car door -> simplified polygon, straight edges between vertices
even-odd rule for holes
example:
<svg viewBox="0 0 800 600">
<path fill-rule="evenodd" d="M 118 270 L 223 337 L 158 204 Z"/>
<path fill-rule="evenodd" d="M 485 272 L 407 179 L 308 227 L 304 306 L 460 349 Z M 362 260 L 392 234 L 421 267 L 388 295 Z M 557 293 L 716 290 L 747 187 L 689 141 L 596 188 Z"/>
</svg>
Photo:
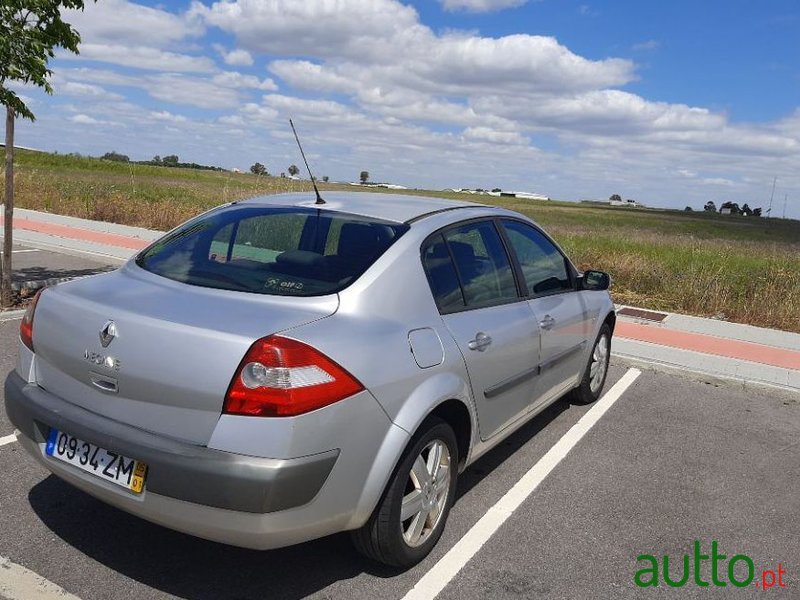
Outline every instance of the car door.
<svg viewBox="0 0 800 600">
<path fill-rule="evenodd" d="M 528 306 L 534 314 L 540 328 L 540 366 L 539 379 L 541 396 L 540 401 L 545 402 L 571 388 L 585 367 L 586 351 L 592 329 L 591 315 L 583 298 L 576 288 L 573 272 L 566 258 L 552 241 L 535 227 L 521 221 L 503 219 L 501 225 L 518 264 L 528 295 Z"/>
<path fill-rule="evenodd" d="M 482 220 L 457 225 L 431 237 L 423 247 L 423 262 L 444 323 L 459 347 L 465 361 L 476 406 L 481 439 L 486 440 L 526 413 L 535 390 L 535 377 L 539 360 L 538 325 L 520 291 L 507 253 L 494 221 Z"/>
</svg>

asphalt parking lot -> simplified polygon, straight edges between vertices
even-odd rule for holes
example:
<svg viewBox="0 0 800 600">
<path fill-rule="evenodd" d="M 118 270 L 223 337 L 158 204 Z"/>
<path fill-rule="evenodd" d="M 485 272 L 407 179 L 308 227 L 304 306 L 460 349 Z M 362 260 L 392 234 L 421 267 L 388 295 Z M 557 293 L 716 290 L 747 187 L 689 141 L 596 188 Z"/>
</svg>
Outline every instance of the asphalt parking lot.
<svg viewBox="0 0 800 600">
<path fill-rule="evenodd" d="M 404 574 L 374 565 L 357 555 L 344 534 L 290 548 L 266 552 L 249 551 L 200 540 L 144 522 L 92 499 L 39 468 L 13 440 L 0 445 L 0 559 L 25 568 L 81 599 L 164 598 L 252 600 L 266 598 L 403 598 L 445 555 L 465 566 L 443 588 L 438 598 L 632 598 L 668 592 L 683 598 L 702 598 L 713 592 L 744 598 L 762 596 L 766 591 L 779 597 L 800 597 L 800 538 L 796 524 L 800 518 L 800 398 L 764 388 L 749 389 L 645 370 L 555 468 L 471 558 L 459 556 L 458 541 L 590 410 L 562 399 L 461 475 L 458 497 L 442 540 L 429 558 Z M 111 262 L 18 246 L 14 258 L 17 270 L 27 278 L 78 277 L 111 268 Z M 753 581 L 741 588 L 731 585 L 726 562 L 718 564 L 723 590 L 696 584 L 692 557 L 695 540 L 700 543 L 700 554 L 710 554 L 712 542 L 729 558 L 745 554 L 753 563 Z M 4 378 L 15 365 L 19 320 L 0 317 L 0 377 Z M 633 582 L 636 572 L 649 565 L 640 555 L 658 557 L 658 587 L 641 588 Z M 683 554 L 689 554 L 692 573 L 678 591 L 667 586 L 661 573 L 665 554 L 672 560 L 671 579 L 681 579 Z M 627 366 L 614 362 L 606 391 L 627 372 Z M 0 441 L 14 432 L 0 403 Z M 699 571 L 700 582 L 712 581 L 712 561 L 704 560 Z M 780 569 L 785 572 L 769 591 L 756 586 Z M 741 559 L 732 574 L 741 581 L 748 575 Z"/>
<path fill-rule="evenodd" d="M 438 598 L 636 598 L 670 591 L 682 598 L 704 598 L 709 593 L 723 593 L 725 597 L 800 597 L 800 541 L 797 524 L 800 513 L 800 404 L 796 398 L 768 390 L 753 392 L 733 386 L 707 384 L 677 376 L 645 371 L 509 518 L 442 591 Z M 0 447 L 0 554 L 82 599 L 164 598 L 253 600 L 267 598 L 403 598 L 496 502 L 589 410 L 560 400 L 463 474 L 456 502 L 442 540 L 427 560 L 403 574 L 367 562 L 353 551 L 345 534 L 289 548 L 265 552 L 248 551 L 201 540 L 158 527 L 99 503 L 39 468 L 14 441 Z M 707 555 L 714 540 L 728 559 L 740 553 L 752 559 L 755 577 L 747 587 L 721 590 L 696 584 L 692 575 L 679 591 L 670 589 L 661 578 L 658 587 L 643 589 L 634 584 L 634 574 L 645 565 L 637 556 L 673 557 L 672 579 L 680 579 L 682 555 L 692 553 L 695 539 Z M 0 376 L 13 369 L 18 322 L 0 322 Z M 783 588 L 759 589 L 763 571 L 777 571 L 781 564 Z M 606 390 L 628 370 L 619 363 L 612 368 Z M 4 412 L 0 410 L 0 439 L 13 432 Z M 712 581 L 710 560 L 701 561 L 700 581 Z M 741 560 L 733 571 L 740 582 L 748 575 Z M 720 568 L 722 582 L 729 581 L 725 561 Z"/>
<path fill-rule="evenodd" d="M 77 254 L 68 254 L 25 245 L 13 244 L 12 249 L 13 268 L 12 273 L 12 285 L 29 285 L 35 282 L 50 281 L 91 275 L 114 268 L 119 265 L 119 261 L 103 258 L 95 255 Z"/>
</svg>

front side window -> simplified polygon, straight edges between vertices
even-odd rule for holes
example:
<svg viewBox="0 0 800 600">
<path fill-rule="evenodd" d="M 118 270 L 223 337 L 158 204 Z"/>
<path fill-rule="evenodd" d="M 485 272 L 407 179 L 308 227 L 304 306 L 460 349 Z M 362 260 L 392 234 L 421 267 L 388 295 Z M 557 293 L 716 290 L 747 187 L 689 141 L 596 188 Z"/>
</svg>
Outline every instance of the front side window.
<svg viewBox="0 0 800 600">
<path fill-rule="evenodd" d="M 517 221 L 504 220 L 502 224 L 522 270 L 523 275 L 529 294 L 536 295 L 550 294 L 572 289 L 572 285 L 565 257 L 561 253 L 543 234 L 533 227 Z"/>
<path fill-rule="evenodd" d="M 314 296 L 337 292 L 354 281 L 385 252 L 388 247 L 408 229 L 407 225 L 386 222 L 343 213 L 322 210 L 299 208 L 236 206 L 211 212 L 195 219 L 153 245 L 138 256 L 135 263 L 154 274 L 192 285 L 255 293 L 289 296 Z"/>
</svg>

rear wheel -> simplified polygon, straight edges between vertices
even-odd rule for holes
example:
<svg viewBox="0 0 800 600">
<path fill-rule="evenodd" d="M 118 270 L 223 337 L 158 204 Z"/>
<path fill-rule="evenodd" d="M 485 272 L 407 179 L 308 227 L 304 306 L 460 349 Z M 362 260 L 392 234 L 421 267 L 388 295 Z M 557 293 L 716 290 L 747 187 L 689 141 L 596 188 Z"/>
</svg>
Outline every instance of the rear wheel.
<svg viewBox="0 0 800 600">
<path fill-rule="evenodd" d="M 579 386 L 572 391 L 571 399 L 578 404 L 588 404 L 597 400 L 601 394 L 607 375 L 610 357 L 611 331 L 609 324 L 605 322 L 599 332 L 583 377 Z"/>
<path fill-rule="evenodd" d="M 411 441 L 391 479 L 379 504 L 366 524 L 352 534 L 353 543 L 361 553 L 372 559 L 392 566 L 409 567 L 421 561 L 433 548 L 441 535 L 454 499 L 458 466 L 458 453 L 456 440 L 452 428 L 440 419 L 431 416 L 423 425 Z"/>
</svg>

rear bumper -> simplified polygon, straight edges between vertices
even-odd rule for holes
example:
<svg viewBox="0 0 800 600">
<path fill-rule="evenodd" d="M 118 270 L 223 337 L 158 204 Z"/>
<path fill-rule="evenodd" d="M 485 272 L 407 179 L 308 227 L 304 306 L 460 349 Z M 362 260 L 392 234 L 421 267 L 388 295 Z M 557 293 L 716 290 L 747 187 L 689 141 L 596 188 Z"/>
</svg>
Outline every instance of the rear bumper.
<svg viewBox="0 0 800 600">
<path fill-rule="evenodd" d="M 339 456 L 339 449 L 293 459 L 276 459 L 247 456 L 184 443 L 144 431 L 104 417 L 69 403 L 33 384 L 26 383 L 15 371 L 4 381 L 6 411 L 11 421 L 20 431 L 23 444 L 48 470 L 74 482 L 82 480 L 98 489 L 107 484 L 64 463 L 51 459 L 44 454 L 43 448 L 50 426 L 108 449 L 148 464 L 146 492 L 140 497 L 122 490 L 107 490 L 135 502 L 149 495 L 156 495 L 180 501 L 228 511 L 262 514 L 298 507 L 311 502 L 326 482 Z"/>
</svg>

